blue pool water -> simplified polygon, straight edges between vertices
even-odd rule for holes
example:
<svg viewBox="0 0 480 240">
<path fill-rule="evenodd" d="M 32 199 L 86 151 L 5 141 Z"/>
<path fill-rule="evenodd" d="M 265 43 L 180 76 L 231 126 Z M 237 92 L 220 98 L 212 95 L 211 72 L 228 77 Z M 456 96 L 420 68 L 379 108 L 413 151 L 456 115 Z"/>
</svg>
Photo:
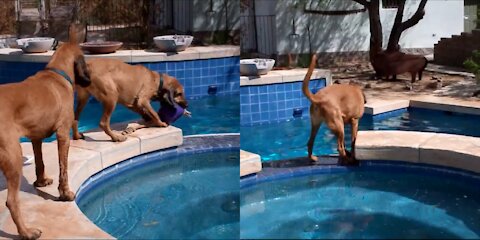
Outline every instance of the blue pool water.
<svg viewBox="0 0 480 240">
<path fill-rule="evenodd" d="M 257 239 L 261 238 L 280 239 L 426 239 L 432 238 L 445 239 L 471 238 L 478 239 L 480 235 L 480 189 L 478 181 L 465 180 L 451 173 L 431 174 L 431 170 L 421 170 L 416 167 L 403 167 L 391 165 L 374 168 L 366 166 L 357 167 L 342 171 L 276 180 L 243 187 L 240 192 L 240 211 L 241 218 L 240 237 L 244 239 Z"/>
<path fill-rule="evenodd" d="M 230 239 L 239 237 L 239 184 L 238 180 L 239 164 L 239 157 L 238 150 L 201 153 L 186 155 L 154 162 L 136 168 L 128 169 L 100 183 L 83 194 L 77 204 L 85 215 L 98 226 L 116 238 L 125 239 Z"/>
<path fill-rule="evenodd" d="M 480 128 L 477 126 L 480 121 L 480 117 L 478 116 L 415 108 L 411 108 L 407 110 L 401 110 L 373 117 L 365 114 L 361 120 L 359 130 L 404 130 L 449 133 L 480 137 Z M 308 117 L 289 121 L 266 124 L 241 127 L 241 145 L 244 150 L 260 154 L 263 161 L 286 159 L 307 156 L 307 149 L 306 144 L 309 137 L 311 125 Z M 336 154 L 337 150 L 336 139 L 324 123 L 320 129 L 317 135 L 314 148 L 314 154 L 321 155 Z M 347 148 L 350 148 L 351 129 L 347 124 L 345 137 Z"/>
<path fill-rule="evenodd" d="M 189 100 L 189 109 L 192 113 L 192 118 L 182 117 L 174 123 L 172 125 L 183 130 L 183 135 L 205 134 L 216 133 L 239 133 L 239 95 L 230 95 L 208 96 L 196 99 Z M 88 130 L 97 128 L 102 114 L 102 105 L 97 101 L 91 99 L 81 114 L 80 118 L 79 129 L 82 132 Z M 111 118 L 111 124 L 116 123 L 137 120 L 141 116 L 118 104 Z M 152 102 L 153 109 L 158 109 L 160 103 L 156 102 Z M 56 140 L 54 135 L 45 141 L 51 141 Z M 22 141 L 28 141 L 28 139 L 23 138 Z"/>
</svg>

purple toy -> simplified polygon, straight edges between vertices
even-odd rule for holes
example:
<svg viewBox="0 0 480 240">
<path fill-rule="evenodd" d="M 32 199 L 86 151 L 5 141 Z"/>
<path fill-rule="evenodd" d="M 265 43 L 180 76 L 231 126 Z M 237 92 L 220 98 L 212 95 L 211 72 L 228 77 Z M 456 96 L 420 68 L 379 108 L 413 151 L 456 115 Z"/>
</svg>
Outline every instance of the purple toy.
<svg viewBox="0 0 480 240">
<path fill-rule="evenodd" d="M 185 109 L 178 105 L 179 104 L 174 104 L 174 106 L 172 106 L 168 104 L 162 104 L 162 105 L 158 112 L 159 116 L 161 120 L 162 121 L 168 124 L 170 124 L 174 122 L 184 114 Z"/>
</svg>

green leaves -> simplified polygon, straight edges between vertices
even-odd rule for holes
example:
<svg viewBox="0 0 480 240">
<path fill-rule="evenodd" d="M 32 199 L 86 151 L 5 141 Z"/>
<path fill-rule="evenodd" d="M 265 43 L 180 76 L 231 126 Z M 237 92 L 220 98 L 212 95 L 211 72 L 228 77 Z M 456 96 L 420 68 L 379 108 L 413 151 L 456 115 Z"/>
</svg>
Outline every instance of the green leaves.
<svg viewBox="0 0 480 240">
<path fill-rule="evenodd" d="M 473 53 L 472 57 L 466 60 L 463 64 L 466 69 L 476 75 L 480 74 L 480 51 L 476 50 Z"/>
</svg>

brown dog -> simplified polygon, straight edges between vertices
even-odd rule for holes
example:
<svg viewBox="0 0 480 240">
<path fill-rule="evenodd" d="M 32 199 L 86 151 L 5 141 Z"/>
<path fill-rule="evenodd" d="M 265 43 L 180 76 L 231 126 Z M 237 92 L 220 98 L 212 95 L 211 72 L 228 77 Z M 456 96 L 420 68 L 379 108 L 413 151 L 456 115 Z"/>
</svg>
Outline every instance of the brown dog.
<svg viewBox="0 0 480 240">
<path fill-rule="evenodd" d="M 375 69 L 377 72 L 377 77 L 386 76 L 387 81 L 389 78 L 389 76 L 393 76 L 393 80 L 396 80 L 396 75 L 406 73 L 411 73 L 411 83 L 415 82 L 417 73 L 420 81 L 422 78 L 422 74 L 428 63 L 428 60 L 423 56 L 410 54 L 406 54 L 401 52 L 395 52 L 391 53 L 383 52 L 376 55 L 374 61 Z"/>
<path fill-rule="evenodd" d="M 76 84 L 88 87 L 89 81 L 83 54 L 77 44 L 72 30 L 69 42 L 59 47 L 53 55 L 45 70 L 40 71 L 20 83 L 7 84 L 0 86 L 0 101 L 3 105 L 0 109 L 0 120 L 3 126 L 0 136 L 0 167 L 6 177 L 8 193 L 6 204 L 16 225 L 18 232 L 23 239 L 35 239 L 40 237 L 41 230 L 27 227 L 22 219 L 18 198 L 23 165 L 21 146 L 19 142 L 20 137 L 25 136 L 31 139 L 35 157 L 36 175 L 37 179 L 33 185 L 37 187 L 42 187 L 52 184 L 53 180 L 45 175 L 42 153 L 42 140 L 56 132 L 58 143 L 58 153 L 60 169 L 58 190 L 60 194 L 59 200 L 66 201 L 74 201 L 75 194 L 70 191 L 67 172 L 68 154 L 70 140 L 69 131 L 73 121 L 74 88 Z"/>
<path fill-rule="evenodd" d="M 165 127 L 168 125 L 160 119 L 157 113 L 152 107 L 150 103 L 151 100 L 163 100 L 172 105 L 174 101 L 185 109 L 189 105 L 185 99 L 183 86 L 179 83 L 177 79 L 166 74 L 161 74 L 151 71 L 142 65 L 130 65 L 119 60 L 111 59 L 98 59 L 87 59 L 87 66 L 90 73 L 91 85 L 85 88 L 77 89 L 77 97 L 78 103 L 75 112 L 75 119 L 73 127 L 73 139 L 82 139 L 84 135 L 78 132 L 78 122 L 81 112 L 87 103 L 90 95 L 93 95 L 103 106 L 103 114 L 99 126 L 116 142 L 126 141 L 127 136 L 112 131 L 110 127 L 110 119 L 117 103 L 120 103 L 136 113 L 140 114 L 147 123 L 136 128 L 130 128 L 129 133 L 141 127 Z"/>
<path fill-rule="evenodd" d="M 317 60 L 316 55 L 313 55 L 308 71 L 303 81 L 302 90 L 304 94 L 312 103 L 310 107 L 311 128 L 311 132 L 308 144 L 308 157 L 314 161 L 318 161 L 317 157 L 312 155 L 315 138 L 321 123 L 325 122 L 330 129 L 337 138 L 337 147 L 340 157 L 341 163 L 352 163 L 355 155 L 355 144 L 358 128 L 359 120 L 362 116 L 364 112 L 365 97 L 361 89 L 357 86 L 353 85 L 337 84 L 326 87 L 320 90 L 314 95 L 308 88 L 310 79 Z M 352 126 L 352 136 L 351 155 L 346 150 L 344 140 L 344 124 L 349 122 Z"/>
</svg>

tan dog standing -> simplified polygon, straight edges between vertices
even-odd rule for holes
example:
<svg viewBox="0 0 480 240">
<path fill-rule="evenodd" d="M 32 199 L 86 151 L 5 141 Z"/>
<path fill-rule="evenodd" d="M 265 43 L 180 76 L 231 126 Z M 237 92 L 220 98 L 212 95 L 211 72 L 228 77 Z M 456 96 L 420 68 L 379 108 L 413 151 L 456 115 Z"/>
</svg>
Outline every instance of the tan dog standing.
<svg viewBox="0 0 480 240">
<path fill-rule="evenodd" d="M 23 166 L 21 146 L 19 142 L 20 137 L 25 136 L 31 139 L 35 157 L 36 175 L 37 179 L 33 185 L 37 187 L 42 187 L 52 184 L 53 180 L 45 175 L 42 153 L 42 140 L 56 133 L 58 142 L 58 152 L 60 172 L 58 189 L 60 194 L 59 199 L 63 201 L 74 201 L 75 194 L 69 188 L 67 169 L 70 139 L 69 132 L 73 121 L 74 85 L 87 86 L 89 81 L 83 54 L 78 46 L 75 35 L 71 30 L 70 41 L 60 46 L 53 55 L 45 70 L 40 71 L 20 83 L 13 83 L 0 86 L 0 101 L 3 105 L 0 109 L 0 120 L 2 127 L 0 138 L 0 167 L 6 178 L 8 191 L 6 204 L 16 225 L 18 232 L 23 239 L 35 239 L 40 237 L 41 230 L 33 228 L 28 228 L 25 224 L 21 215 L 19 200 L 19 191 Z"/>
<path fill-rule="evenodd" d="M 311 132 L 308 144 L 308 157 L 314 161 L 318 161 L 317 157 L 312 155 L 315 138 L 322 122 L 325 122 L 334 135 L 337 137 L 337 147 L 340 157 L 341 163 L 353 163 L 355 154 L 354 149 L 357 135 L 359 120 L 362 116 L 364 112 L 364 104 L 366 101 L 362 91 L 358 86 L 353 85 L 337 84 L 326 87 L 320 90 L 314 95 L 308 88 L 310 79 L 317 60 L 316 55 L 313 55 L 308 71 L 303 81 L 302 89 L 304 94 L 311 102 L 310 111 L 311 125 Z M 352 136 L 351 155 L 346 150 L 344 140 L 344 123 L 352 125 Z"/>
<path fill-rule="evenodd" d="M 142 65 L 131 65 L 115 59 L 105 59 L 97 58 L 87 60 L 87 66 L 90 73 L 91 86 L 77 90 L 77 97 L 78 103 L 75 112 L 75 121 L 73 127 L 73 137 L 75 140 L 84 138 L 82 134 L 78 131 L 78 123 L 81 112 L 87 103 L 90 95 L 93 95 L 103 106 L 103 114 L 99 125 L 112 139 L 112 141 L 118 142 L 125 141 L 127 136 L 113 131 L 110 127 L 110 119 L 117 103 L 121 104 L 133 111 L 141 115 L 147 124 L 137 126 L 129 129 L 129 133 L 143 127 L 165 127 L 168 125 L 160 119 L 157 113 L 152 107 L 150 103 L 151 100 L 160 100 L 165 101 L 172 105 L 175 102 L 185 109 L 189 105 L 185 99 L 183 86 L 179 83 L 177 79 L 166 74 L 160 74 L 154 71 L 148 69 Z"/>
</svg>

